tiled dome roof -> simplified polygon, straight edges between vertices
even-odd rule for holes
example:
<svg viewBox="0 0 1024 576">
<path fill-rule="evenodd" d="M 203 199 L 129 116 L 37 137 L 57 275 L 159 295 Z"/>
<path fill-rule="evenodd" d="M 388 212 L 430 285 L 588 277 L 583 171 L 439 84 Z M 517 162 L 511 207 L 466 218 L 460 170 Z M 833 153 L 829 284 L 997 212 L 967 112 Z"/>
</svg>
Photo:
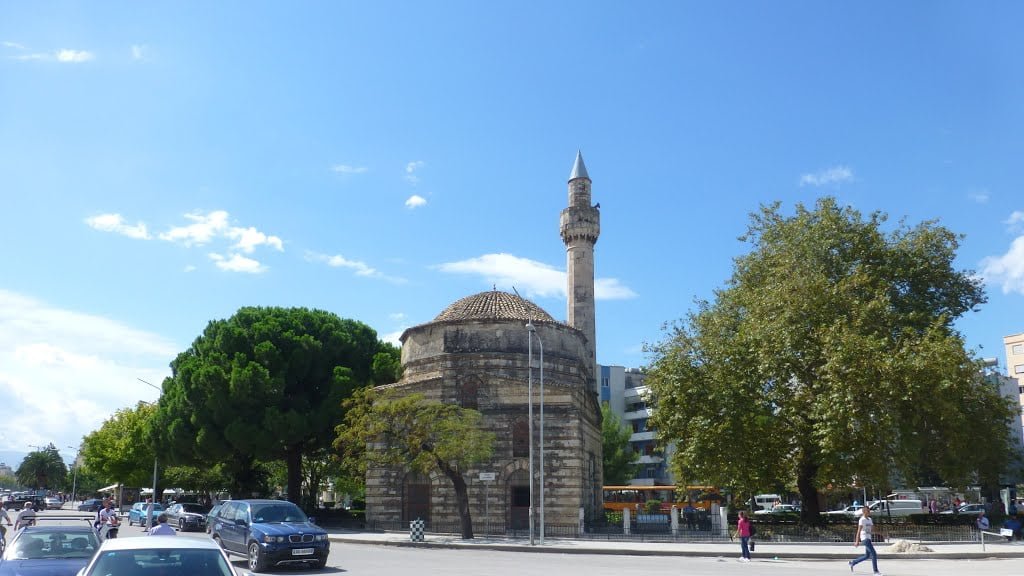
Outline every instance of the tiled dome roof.
<svg viewBox="0 0 1024 576">
<path fill-rule="evenodd" d="M 551 322 L 555 321 L 550 315 L 537 305 L 514 294 L 494 290 L 480 293 L 458 300 L 449 306 L 435 318 L 434 322 L 466 320 L 499 320 L 546 321 Z"/>
</svg>

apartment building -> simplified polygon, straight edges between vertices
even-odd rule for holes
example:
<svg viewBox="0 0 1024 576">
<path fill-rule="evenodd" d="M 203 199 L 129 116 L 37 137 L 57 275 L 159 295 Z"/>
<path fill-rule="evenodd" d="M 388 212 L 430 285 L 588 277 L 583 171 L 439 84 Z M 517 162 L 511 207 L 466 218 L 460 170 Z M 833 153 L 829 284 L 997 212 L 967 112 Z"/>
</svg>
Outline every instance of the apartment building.
<svg viewBox="0 0 1024 576">
<path fill-rule="evenodd" d="M 648 425 L 652 411 L 646 400 L 648 389 L 644 382 L 646 373 L 638 368 L 600 365 L 600 398 L 602 403 L 607 403 L 624 424 L 632 429 L 630 441 L 638 466 L 637 476 L 629 482 L 634 485 L 673 485 L 673 480 L 667 468 L 667 458 L 671 453 L 671 445 L 667 451 L 659 450 L 656 444 L 656 431 Z"/>
<path fill-rule="evenodd" d="M 1017 397 L 1021 406 L 1021 422 L 1024 427 L 1024 333 L 1003 337 L 1005 349 L 1006 363 L 1008 376 L 1016 380 L 1018 388 Z"/>
</svg>

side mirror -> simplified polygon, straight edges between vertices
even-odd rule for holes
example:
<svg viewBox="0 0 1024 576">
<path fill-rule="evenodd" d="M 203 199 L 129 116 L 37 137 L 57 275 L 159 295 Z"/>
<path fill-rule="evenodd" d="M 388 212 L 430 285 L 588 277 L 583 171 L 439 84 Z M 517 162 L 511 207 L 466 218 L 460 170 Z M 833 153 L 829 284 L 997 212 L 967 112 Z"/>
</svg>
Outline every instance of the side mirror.
<svg viewBox="0 0 1024 576">
<path fill-rule="evenodd" d="M 241 526 L 247 526 L 248 524 L 246 520 L 244 519 L 236 518 L 234 522 L 236 525 Z"/>
</svg>

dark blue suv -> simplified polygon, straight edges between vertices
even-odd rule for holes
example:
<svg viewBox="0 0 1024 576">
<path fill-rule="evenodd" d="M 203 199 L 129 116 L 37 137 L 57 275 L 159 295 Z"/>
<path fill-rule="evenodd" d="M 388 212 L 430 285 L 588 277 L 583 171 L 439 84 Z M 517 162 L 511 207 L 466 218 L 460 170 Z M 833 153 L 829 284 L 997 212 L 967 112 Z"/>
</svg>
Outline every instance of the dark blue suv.
<svg viewBox="0 0 1024 576">
<path fill-rule="evenodd" d="M 260 572 L 281 564 L 305 563 L 321 569 L 326 563 L 329 552 L 329 541 L 326 531 L 312 523 L 297 505 L 290 502 L 278 500 L 232 500 L 224 502 L 211 527 L 211 536 L 228 553 L 247 557 L 250 570 Z"/>
</svg>

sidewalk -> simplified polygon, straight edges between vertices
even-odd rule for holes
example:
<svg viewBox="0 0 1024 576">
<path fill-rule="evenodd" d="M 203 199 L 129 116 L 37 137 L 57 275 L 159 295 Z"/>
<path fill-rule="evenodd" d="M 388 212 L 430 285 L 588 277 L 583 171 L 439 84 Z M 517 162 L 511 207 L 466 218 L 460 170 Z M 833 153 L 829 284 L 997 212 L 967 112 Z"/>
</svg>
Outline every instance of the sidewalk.
<svg viewBox="0 0 1024 576">
<path fill-rule="evenodd" d="M 690 543 L 559 539 L 547 538 L 542 546 L 537 539 L 535 546 L 530 546 L 528 540 L 492 537 L 480 537 L 467 541 L 453 535 L 426 535 L 425 542 L 411 543 L 408 533 L 392 532 L 363 532 L 328 529 L 330 541 L 337 543 L 362 544 L 389 546 L 434 548 L 460 548 L 535 553 L 664 556 L 739 557 L 739 543 L 698 542 Z M 924 543 L 932 552 L 894 552 L 891 542 L 880 543 L 875 546 L 881 559 L 957 559 L 1024 558 L 1024 542 L 986 541 L 984 552 L 980 543 Z M 820 543 L 775 543 L 758 541 L 753 558 L 795 559 L 850 560 L 863 551 L 850 544 Z"/>
</svg>

